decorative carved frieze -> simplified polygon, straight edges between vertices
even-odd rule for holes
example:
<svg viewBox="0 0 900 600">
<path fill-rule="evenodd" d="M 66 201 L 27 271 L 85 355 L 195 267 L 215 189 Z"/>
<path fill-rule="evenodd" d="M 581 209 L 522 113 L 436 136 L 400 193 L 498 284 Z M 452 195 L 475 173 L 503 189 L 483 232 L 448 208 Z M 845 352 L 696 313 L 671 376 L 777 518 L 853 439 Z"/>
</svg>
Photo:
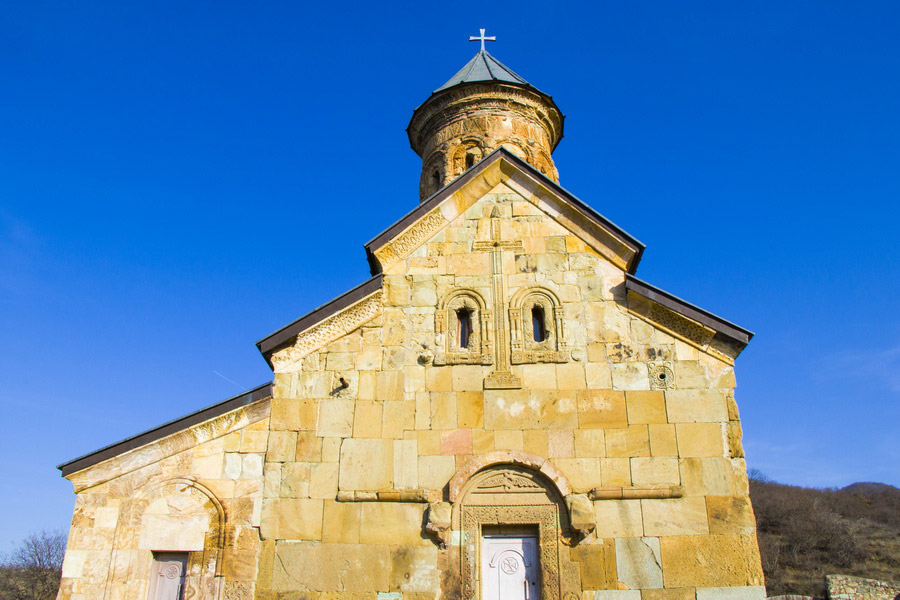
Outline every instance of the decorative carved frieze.
<svg viewBox="0 0 900 600">
<path fill-rule="evenodd" d="M 447 219 L 441 214 L 440 210 L 433 210 L 396 237 L 389 243 L 374 251 L 376 257 L 382 265 L 382 270 L 386 270 L 404 258 L 421 244 L 434 235 L 448 223 Z"/>
<path fill-rule="evenodd" d="M 297 335 L 293 344 L 288 347 L 278 351 L 272 355 L 272 363 L 277 371 L 284 371 L 301 359 L 312 352 L 350 332 L 376 316 L 380 312 L 382 304 L 382 293 L 380 290 L 337 313 L 330 316 L 321 322 Z"/>
</svg>

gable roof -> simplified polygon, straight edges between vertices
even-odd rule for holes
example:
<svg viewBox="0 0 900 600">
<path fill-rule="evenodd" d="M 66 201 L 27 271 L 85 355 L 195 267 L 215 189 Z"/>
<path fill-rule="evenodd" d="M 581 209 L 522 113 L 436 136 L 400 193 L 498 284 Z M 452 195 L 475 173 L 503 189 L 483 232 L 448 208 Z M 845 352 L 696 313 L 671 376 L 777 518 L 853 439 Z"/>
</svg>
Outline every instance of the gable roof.
<svg viewBox="0 0 900 600">
<path fill-rule="evenodd" d="M 485 50 L 481 50 L 459 71 L 444 84 L 433 92 L 437 93 L 461 84 L 468 83 L 491 81 L 496 81 L 521 85 L 537 90 L 523 78 L 501 63 Z"/>
<path fill-rule="evenodd" d="M 266 383 L 243 393 L 143 432 L 66 462 L 57 466 L 63 477 L 82 470 L 123 453 L 143 446 L 198 424 L 212 419 L 262 399 L 272 396 L 273 383 Z"/>
<path fill-rule="evenodd" d="M 590 223 L 609 234 L 631 251 L 632 257 L 626 270 L 631 273 L 635 272 L 645 247 L 641 242 L 525 161 L 502 146 L 496 149 L 454 180 L 423 201 L 414 209 L 365 244 L 370 271 L 373 275 L 381 273 L 381 265 L 375 253 L 440 205 L 455 193 L 477 178 L 499 161 L 504 161 L 533 181 L 534 185 L 545 188 L 557 198 L 561 200 Z"/>
<path fill-rule="evenodd" d="M 674 295 L 637 278 L 631 274 L 627 274 L 625 282 L 626 290 L 636 293 L 673 311 L 697 322 L 711 329 L 717 333 L 725 336 L 742 345 L 746 345 L 754 335 L 753 332 L 735 324 L 715 314 L 688 302 Z"/>
</svg>

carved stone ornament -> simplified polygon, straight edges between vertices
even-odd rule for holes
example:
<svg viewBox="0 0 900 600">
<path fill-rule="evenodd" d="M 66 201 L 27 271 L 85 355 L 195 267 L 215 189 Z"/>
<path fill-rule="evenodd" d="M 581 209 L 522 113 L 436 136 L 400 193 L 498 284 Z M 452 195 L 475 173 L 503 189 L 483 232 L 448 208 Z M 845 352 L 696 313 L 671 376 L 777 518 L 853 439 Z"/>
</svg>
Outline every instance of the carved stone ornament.
<svg viewBox="0 0 900 600">
<path fill-rule="evenodd" d="M 563 308 L 556 294 L 546 288 L 526 288 L 519 291 L 513 296 L 509 310 L 511 355 L 511 364 L 540 363 L 563 363 L 569 361 L 569 352 L 565 349 L 564 314 Z M 540 341 L 535 340 L 534 328 L 532 314 L 532 310 L 540 310 L 544 318 L 545 338 Z"/>
<path fill-rule="evenodd" d="M 658 390 L 673 389 L 675 386 L 675 382 L 673 370 L 665 364 L 650 364 L 649 369 L 650 385 L 652 390 Z"/>
<path fill-rule="evenodd" d="M 384 246 L 373 252 L 381 264 L 382 270 L 386 270 L 404 258 L 449 223 L 439 210 L 434 210 L 415 223 Z"/>
<path fill-rule="evenodd" d="M 380 290 L 339 312 L 328 317 L 319 323 L 297 335 L 293 344 L 273 354 L 272 361 L 276 371 L 284 371 L 307 355 L 329 343 L 352 331 L 378 315 L 382 305 L 382 292 Z"/>
<path fill-rule="evenodd" d="M 442 300 L 435 314 L 436 347 L 442 349 L 433 357 L 433 364 L 437 366 L 452 364 L 468 364 L 489 365 L 493 363 L 491 322 L 492 314 L 481 295 L 473 289 L 461 288 L 450 291 Z M 459 319 L 456 312 L 461 310 L 468 311 L 472 328 L 470 332 L 467 347 L 460 347 Z"/>
<path fill-rule="evenodd" d="M 561 600 L 564 593 L 578 588 L 576 577 L 567 575 L 575 572 L 561 553 L 561 538 L 565 536 L 563 522 L 568 522 L 567 509 L 553 484 L 531 469 L 512 465 L 499 465 L 477 473 L 470 478 L 460 495 L 456 525 L 460 530 L 460 579 L 463 583 L 463 598 L 467 600 L 481 600 L 481 583 L 480 560 L 483 528 L 495 526 L 533 526 L 538 531 L 541 600 Z M 578 511 L 586 508 L 579 501 Z"/>
</svg>

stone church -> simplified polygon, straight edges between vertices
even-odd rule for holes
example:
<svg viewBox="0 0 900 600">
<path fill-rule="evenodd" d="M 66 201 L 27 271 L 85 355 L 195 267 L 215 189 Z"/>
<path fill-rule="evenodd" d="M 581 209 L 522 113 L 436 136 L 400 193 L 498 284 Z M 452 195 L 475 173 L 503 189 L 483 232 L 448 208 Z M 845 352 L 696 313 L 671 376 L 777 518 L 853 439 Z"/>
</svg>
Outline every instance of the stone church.
<svg viewBox="0 0 900 600">
<path fill-rule="evenodd" d="M 274 381 L 59 466 L 77 494 L 59 600 L 760 600 L 765 594 L 734 391 L 734 363 L 753 333 L 635 277 L 644 245 L 559 185 L 552 154 L 563 135 L 563 115 L 552 99 L 486 52 L 482 50 L 415 110 L 407 130 L 411 146 L 422 159 L 419 205 L 364 245 L 373 277 L 256 343 L 273 372 Z"/>
</svg>

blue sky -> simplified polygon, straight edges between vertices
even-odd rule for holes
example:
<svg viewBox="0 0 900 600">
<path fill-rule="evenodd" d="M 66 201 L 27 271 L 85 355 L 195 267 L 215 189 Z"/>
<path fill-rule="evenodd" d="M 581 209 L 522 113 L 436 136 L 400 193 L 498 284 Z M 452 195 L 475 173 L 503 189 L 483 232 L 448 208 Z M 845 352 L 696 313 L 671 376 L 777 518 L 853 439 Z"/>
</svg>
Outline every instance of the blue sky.
<svg viewBox="0 0 900 600">
<path fill-rule="evenodd" d="M 362 244 L 417 204 L 419 163 L 403 132 L 413 109 L 478 50 L 467 38 L 483 27 L 498 38 L 489 51 L 554 98 L 567 116 L 565 136 L 554 156 L 564 186 L 648 245 L 638 276 L 758 333 L 738 362 L 738 392 L 749 464 L 779 481 L 829 487 L 868 479 L 900 485 L 900 348 L 898 232 L 900 189 L 900 6 L 895 2 L 496 2 L 479 4 L 373 3 L 367 7 L 289 2 L 72 2 L 35 0 L 4 4 L 0 21 L 0 425 L 0 551 L 35 528 L 67 528 L 75 496 L 54 465 L 267 381 L 272 375 L 253 342 L 368 277 Z"/>
</svg>

